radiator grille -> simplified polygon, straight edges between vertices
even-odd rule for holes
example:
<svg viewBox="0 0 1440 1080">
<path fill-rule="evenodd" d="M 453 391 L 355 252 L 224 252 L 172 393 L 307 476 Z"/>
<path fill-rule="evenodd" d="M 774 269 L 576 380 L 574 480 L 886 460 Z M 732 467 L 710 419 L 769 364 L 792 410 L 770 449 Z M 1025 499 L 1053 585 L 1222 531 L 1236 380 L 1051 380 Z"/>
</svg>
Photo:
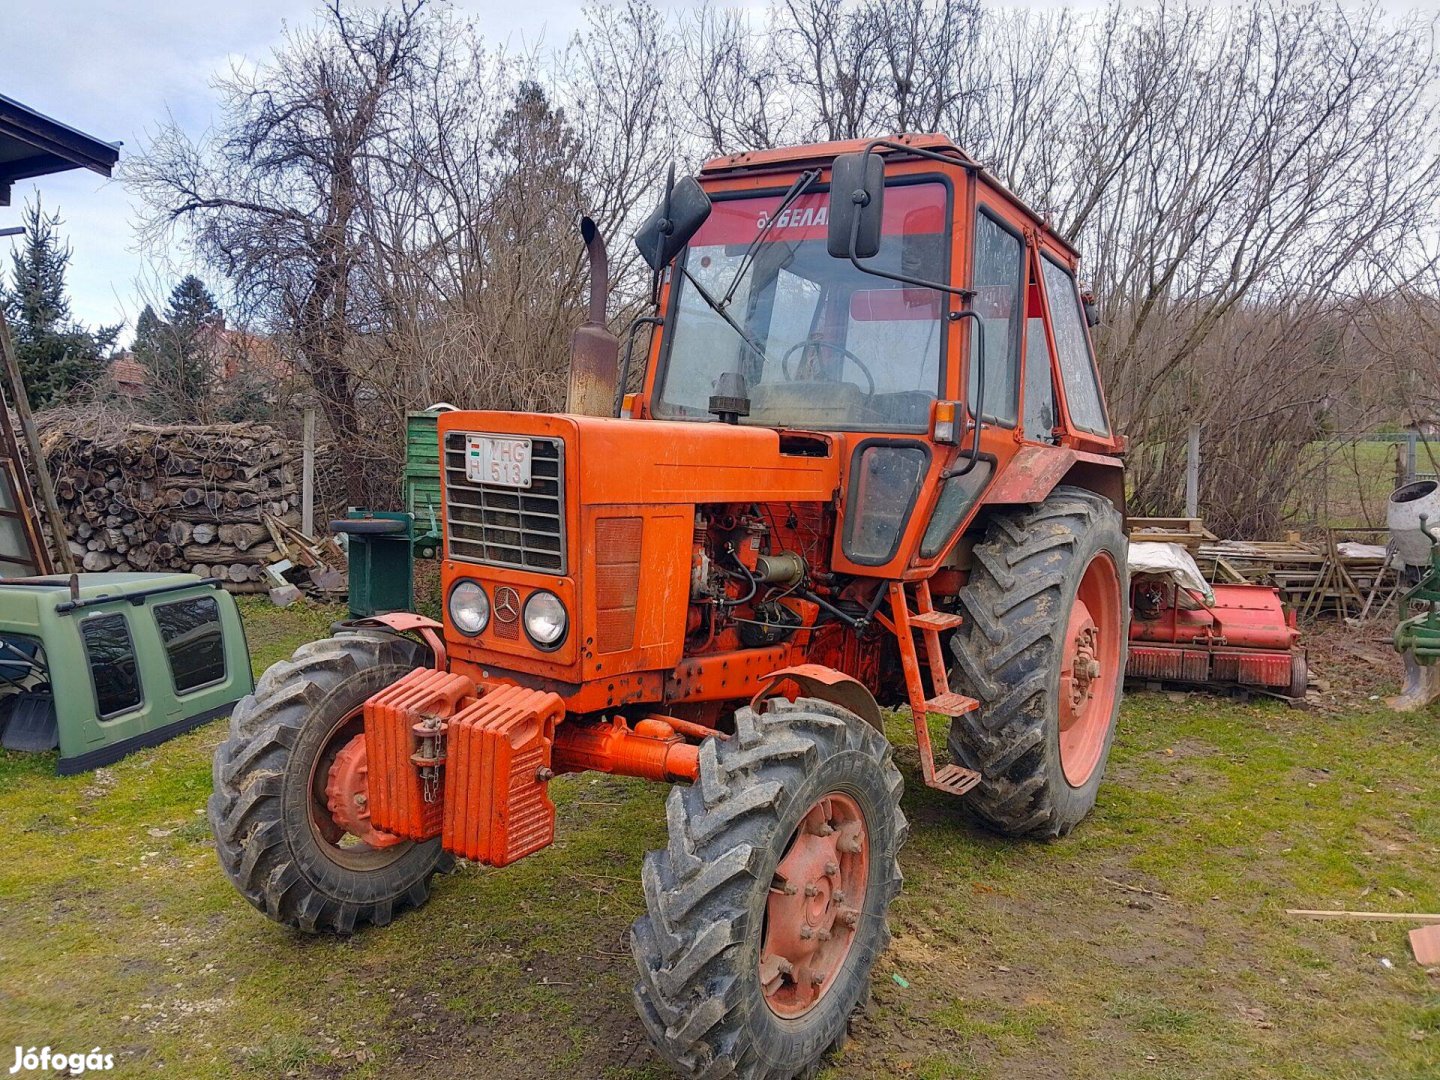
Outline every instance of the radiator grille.
<svg viewBox="0 0 1440 1080">
<path fill-rule="evenodd" d="M 528 490 L 469 481 L 465 467 L 466 432 L 452 432 L 446 434 L 445 457 L 447 544 L 450 558 L 497 566 L 559 574 L 566 573 L 564 502 L 564 443 L 558 439 L 531 437 L 532 483 Z"/>
<path fill-rule="evenodd" d="M 641 517 L 602 518 L 596 522 L 594 551 L 597 605 L 596 620 L 596 652 L 607 653 L 631 649 L 634 641 L 640 580 L 643 525 Z"/>
</svg>

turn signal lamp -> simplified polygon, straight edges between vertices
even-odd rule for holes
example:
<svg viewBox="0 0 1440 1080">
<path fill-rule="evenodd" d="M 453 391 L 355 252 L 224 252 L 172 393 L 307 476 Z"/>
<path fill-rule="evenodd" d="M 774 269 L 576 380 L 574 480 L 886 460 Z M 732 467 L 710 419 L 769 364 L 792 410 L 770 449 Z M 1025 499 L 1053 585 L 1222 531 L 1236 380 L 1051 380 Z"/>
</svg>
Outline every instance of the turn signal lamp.
<svg viewBox="0 0 1440 1080">
<path fill-rule="evenodd" d="M 937 401 L 935 408 L 935 415 L 932 435 L 935 442 L 945 444 L 954 444 L 957 440 L 957 421 L 960 411 L 958 402 L 950 401 Z"/>
</svg>

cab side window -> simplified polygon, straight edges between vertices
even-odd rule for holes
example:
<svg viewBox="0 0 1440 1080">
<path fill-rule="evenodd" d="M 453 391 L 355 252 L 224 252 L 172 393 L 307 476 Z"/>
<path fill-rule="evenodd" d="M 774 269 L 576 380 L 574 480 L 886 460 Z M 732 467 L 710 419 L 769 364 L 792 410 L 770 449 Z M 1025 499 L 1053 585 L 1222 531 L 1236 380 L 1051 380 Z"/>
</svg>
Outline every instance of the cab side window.
<svg viewBox="0 0 1440 1080">
<path fill-rule="evenodd" d="M 1055 398 L 1052 377 L 1052 359 L 1043 312 L 1042 294 L 1037 281 L 1032 281 L 1028 289 L 1024 380 L 1023 431 L 1027 439 L 1039 442 L 1055 442 L 1053 431 L 1056 423 Z"/>
<path fill-rule="evenodd" d="M 81 622 L 81 632 L 96 698 L 99 718 L 106 719 L 131 711 L 141 706 L 142 696 L 134 647 L 125 614 L 112 613 L 93 616 Z"/>
<path fill-rule="evenodd" d="M 1094 434 L 1108 435 L 1110 431 L 1100 393 L 1094 362 L 1090 351 L 1078 289 L 1069 271 L 1047 255 L 1042 260 L 1042 272 L 1052 320 L 1060 371 L 1071 420 L 1075 427 Z"/>
<path fill-rule="evenodd" d="M 984 325 L 984 392 L 982 406 L 985 418 L 1009 425 L 1015 424 L 1018 393 L 1019 349 L 1022 310 L 1021 297 L 1023 251 L 1022 240 L 983 210 L 977 214 L 974 243 L 974 296 L 972 304 Z M 979 338 L 972 321 L 969 401 L 979 402 L 980 352 Z"/>
</svg>

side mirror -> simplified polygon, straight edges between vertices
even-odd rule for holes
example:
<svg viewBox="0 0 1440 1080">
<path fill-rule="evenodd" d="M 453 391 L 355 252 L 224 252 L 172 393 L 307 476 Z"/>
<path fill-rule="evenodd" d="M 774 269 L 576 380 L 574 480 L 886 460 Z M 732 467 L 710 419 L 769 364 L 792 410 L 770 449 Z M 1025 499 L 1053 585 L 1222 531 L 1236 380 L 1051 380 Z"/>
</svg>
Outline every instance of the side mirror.
<svg viewBox="0 0 1440 1080">
<path fill-rule="evenodd" d="M 1102 322 L 1097 299 L 1091 292 L 1086 291 L 1081 298 L 1087 326 L 1094 328 Z"/>
<path fill-rule="evenodd" d="M 828 212 L 827 250 L 833 258 L 869 258 L 878 254 L 883 217 L 884 163 L 878 154 L 854 153 L 839 155 L 833 161 Z"/>
<path fill-rule="evenodd" d="M 678 181 L 667 192 L 664 201 L 647 219 L 635 235 L 635 241 L 642 256 L 656 274 L 678 255 L 707 219 L 711 211 L 711 200 L 695 179 L 688 176 Z"/>
</svg>

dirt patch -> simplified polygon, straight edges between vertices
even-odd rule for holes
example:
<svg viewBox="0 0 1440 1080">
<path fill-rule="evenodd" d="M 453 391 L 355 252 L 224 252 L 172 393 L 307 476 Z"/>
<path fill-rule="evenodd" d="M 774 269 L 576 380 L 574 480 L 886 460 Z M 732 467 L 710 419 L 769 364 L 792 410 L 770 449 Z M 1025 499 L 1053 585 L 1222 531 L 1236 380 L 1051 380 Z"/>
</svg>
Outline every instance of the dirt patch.
<svg viewBox="0 0 1440 1080">
<path fill-rule="evenodd" d="M 1396 620 L 1393 616 L 1352 627 L 1337 619 L 1311 619 L 1302 628 L 1302 644 L 1307 650 L 1311 688 L 1306 700 L 1321 712 L 1337 715 L 1373 706 L 1387 696 L 1397 692 L 1403 682 L 1403 661 L 1391 644 Z"/>
</svg>

